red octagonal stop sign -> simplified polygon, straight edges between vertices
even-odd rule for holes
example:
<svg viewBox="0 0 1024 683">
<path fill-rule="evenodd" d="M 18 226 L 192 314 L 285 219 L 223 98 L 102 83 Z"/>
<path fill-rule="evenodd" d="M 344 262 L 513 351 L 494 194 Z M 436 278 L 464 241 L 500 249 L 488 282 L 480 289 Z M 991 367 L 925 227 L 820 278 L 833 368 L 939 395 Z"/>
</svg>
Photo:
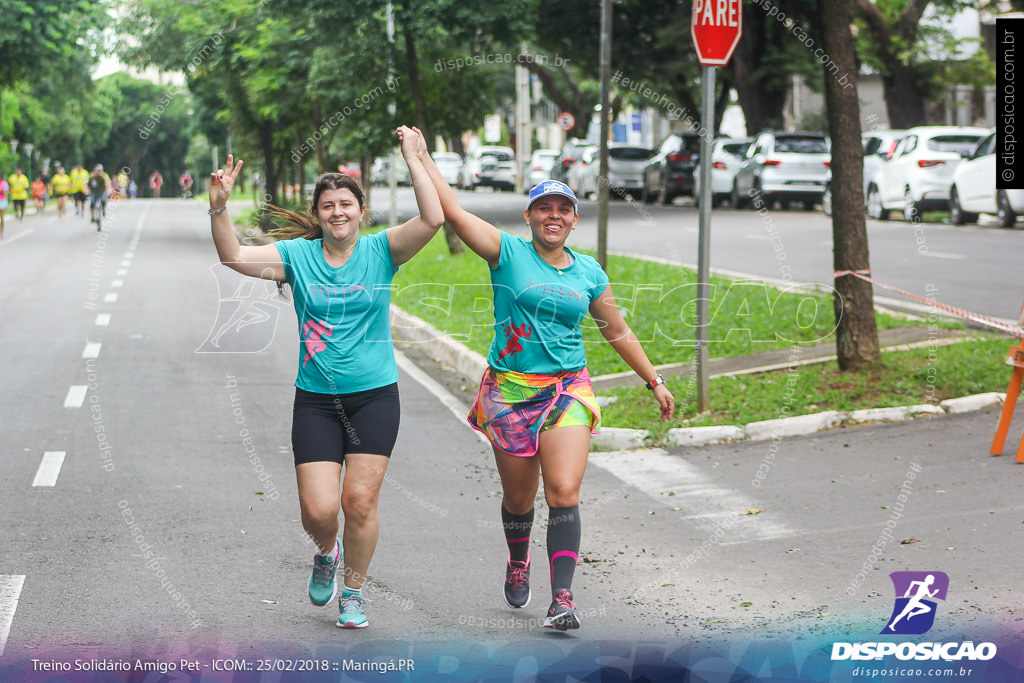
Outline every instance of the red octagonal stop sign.
<svg viewBox="0 0 1024 683">
<path fill-rule="evenodd" d="M 742 34 L 742 13 L 741 0 L 694 0 L 692 8 L 691 34 L 699 61 L 703 66 L 723 66 L 727 64 Z"/>
</svg>

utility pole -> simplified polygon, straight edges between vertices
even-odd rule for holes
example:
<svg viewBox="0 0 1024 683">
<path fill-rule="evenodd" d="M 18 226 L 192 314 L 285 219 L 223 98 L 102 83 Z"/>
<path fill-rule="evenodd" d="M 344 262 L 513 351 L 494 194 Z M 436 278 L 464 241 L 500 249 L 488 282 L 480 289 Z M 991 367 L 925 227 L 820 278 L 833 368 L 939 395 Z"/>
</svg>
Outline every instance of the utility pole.
<svg viewBox="0 0 1024 683">
<path fill-rule="evenodd" d="M 389 154 L 389 164 L 388 179 L 390 195 L 389 225 L 394 226 L 398 224 L 397 207 L 397 172 L 396 168 L 397 158 L 394 145 Z M 393 6 L 390 0 L 387 4 L 387 32 L 389 47 L 388 69 L 389 83 L 393 83 L 394 69 L 394 23 Z M 395 118 L 397 109 L 396 102 L 397 95 L 395 90 L 388 105 L 388 110 L 392 123 Z"/>
<path fill-rule="evenodd" d="M 609 95 L 611 66 L 612 16 L 611 0 L 602 0 L 601 5 L 600 72 L 600 129 L 598 191 L 598 262 L 607 271 L 608 185 L 608 144 L 610 120 L 610 99 Z"/>
</svg>

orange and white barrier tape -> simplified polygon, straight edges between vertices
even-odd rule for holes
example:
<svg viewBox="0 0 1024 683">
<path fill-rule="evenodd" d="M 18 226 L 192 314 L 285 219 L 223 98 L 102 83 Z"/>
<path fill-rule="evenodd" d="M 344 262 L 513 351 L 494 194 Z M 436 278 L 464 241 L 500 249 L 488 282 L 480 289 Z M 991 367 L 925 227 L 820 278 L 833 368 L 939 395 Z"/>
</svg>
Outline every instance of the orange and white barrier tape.
<svg viewBox="0 0 1024 683">
<path fill-rule="evenodd" d="M 1005 332 L 1019 338 L 1024 337 L 1024 327 L 1012 324 L 935 301 L 900 289 L 871 278 L 869 270 L 843 270 L 835 272 L 833 276 L 834 280 L 846 275 L 851 275 L 872 284 L 897 293 L 910 299 L 941 310 L 957 317 L 968 320 Z"/>
</svg>

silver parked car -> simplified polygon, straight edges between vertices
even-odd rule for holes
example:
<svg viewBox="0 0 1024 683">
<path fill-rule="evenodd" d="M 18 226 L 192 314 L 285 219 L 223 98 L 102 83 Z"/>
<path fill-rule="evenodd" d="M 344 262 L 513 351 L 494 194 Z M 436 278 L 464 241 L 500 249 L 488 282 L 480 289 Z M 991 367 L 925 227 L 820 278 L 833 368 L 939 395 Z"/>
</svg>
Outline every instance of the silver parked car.
<svg viewBox="0 0 1024 683">
<path fill-rule="evenodd" d="M 805 209 L 811 209 L 821 201 L 831 158 L 829 139 L 824 134 L 799 132 L 762 131 L 750 146 L 734 180 L 731 194 L 733 206 L 739 208 L 756 203 L 755 196 L 768 205 L 777 200 L 785 207 L 792 201 L 802 202 Z"/>
<path fill-rule="evenodd" d="M 654 153 L 654 149 L 622 143 L 610 143 L 608 151 L 608 170 L 607 183 L 609 190 L 609 196 L 625 197 L 626 195 L 639 196 L 643 186 L 643 174 L 647 161 Z M 581 196 L 597 195 L 599 188 L 599 157 L 595 155 L 591 163 L 582 169 L 580 187 Z"/>
</svg>

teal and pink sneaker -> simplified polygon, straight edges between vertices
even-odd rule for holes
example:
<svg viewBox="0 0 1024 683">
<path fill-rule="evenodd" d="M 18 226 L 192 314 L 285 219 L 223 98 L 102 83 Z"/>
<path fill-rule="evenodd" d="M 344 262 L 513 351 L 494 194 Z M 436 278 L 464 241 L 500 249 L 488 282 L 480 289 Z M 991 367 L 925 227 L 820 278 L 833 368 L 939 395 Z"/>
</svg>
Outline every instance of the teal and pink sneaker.
<svg viewBox="0 0 1024 683">
<path fill-rule="evenodd" d="M 308 594 L 311 602 L 317 606 L 322 606 L 332 601 L 337 594 L 336 572 L 342 560 L 342 555 L 339 542 L 337 547 L 338 551 L 334 557 L 325 556 L 318 552 L 314 556 L 313 568 L 308 583 Z"/>
<path fill-rule="evenodd" d="M 337 624 L 337 628 L 366 628 L 369 624 L 365 613 L 365 599 L 361 593 L 345 587 L 342 591 L 339 601 L 339 607 L 340 613 Z"/>
</svg>

